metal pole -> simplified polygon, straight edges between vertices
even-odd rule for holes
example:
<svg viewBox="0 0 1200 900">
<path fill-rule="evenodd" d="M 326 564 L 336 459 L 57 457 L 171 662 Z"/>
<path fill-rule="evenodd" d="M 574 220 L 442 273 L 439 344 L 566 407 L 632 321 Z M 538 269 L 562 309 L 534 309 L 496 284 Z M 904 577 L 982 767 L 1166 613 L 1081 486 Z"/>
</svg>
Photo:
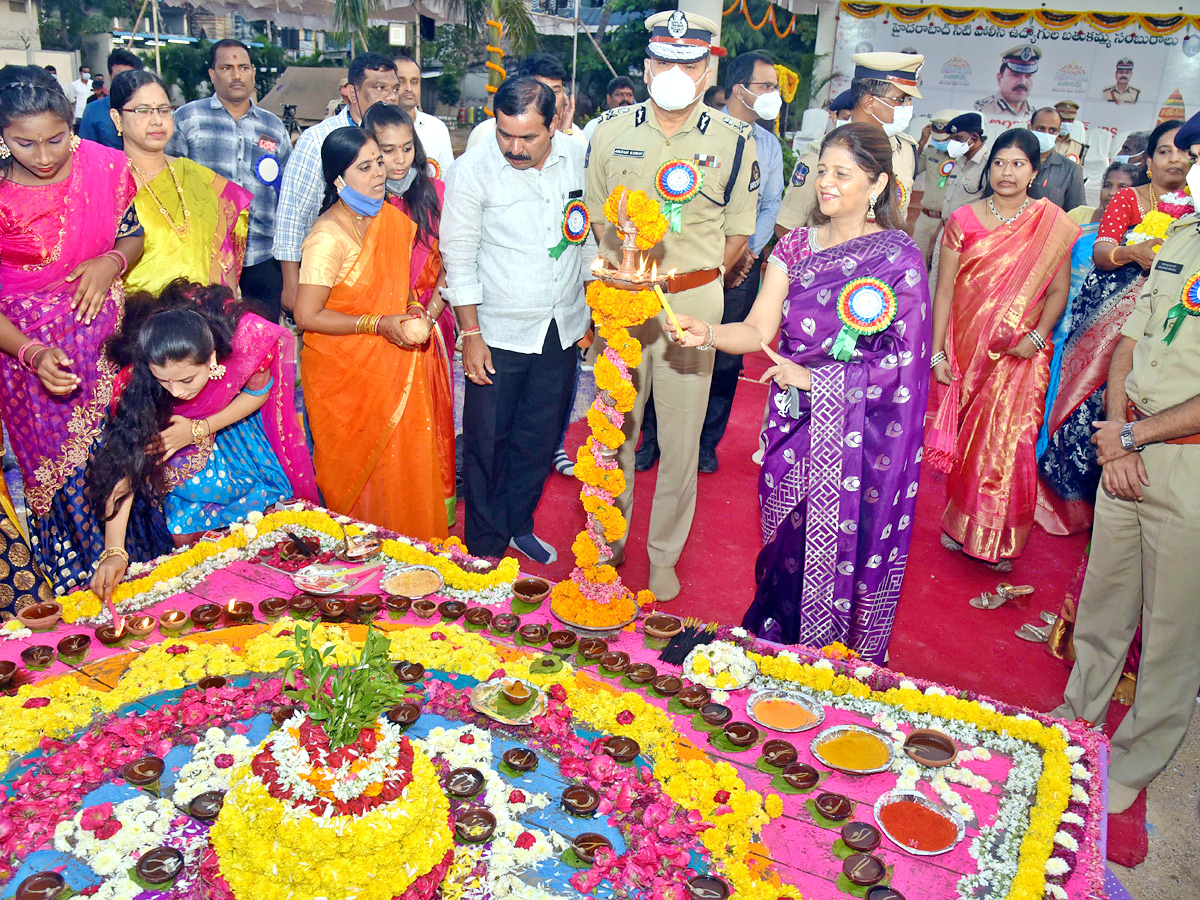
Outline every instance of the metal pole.
<svg viewBox="0 0 1200 900">
<path fill-rule="evenodd" d="M 160 41 L 160 33 L 159 10 L 158 0 L 151 0 L 152 4 L 153 20 L 153 24 L 155 36 L 155 45 L 154 49 L 156 73 L 161 77 Z"/>
<path fill-rule="evenodd" d="M 575 0 L 574 21 L 573 47 L 572 52 L 572 97 L 575 97 L 577 82 L 577 59 L 579 28 L 580 20 L 579 16 L 580 10 L 580 4 L 579 0 Z"/>
</svg>

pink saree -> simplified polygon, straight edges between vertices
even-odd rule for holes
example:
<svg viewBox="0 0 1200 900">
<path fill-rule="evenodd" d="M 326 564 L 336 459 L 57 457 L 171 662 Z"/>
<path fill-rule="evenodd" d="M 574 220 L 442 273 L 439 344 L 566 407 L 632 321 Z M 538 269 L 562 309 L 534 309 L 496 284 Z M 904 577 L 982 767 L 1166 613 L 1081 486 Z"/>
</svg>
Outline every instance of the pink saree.
<svg viewBox="0 0 1200 900">
<path fill-rule="evenodd" d="M 1040 319 L 1047 289 L 1059 267 L 1069 260 L 1070 248 L 1081 230 L 1056 206 L 1042 198 L 1012 223 L 987 232 L 969 206 L 958 210 L 947 222 L 942 244 L 961 254 L 945 348 L 956 380 L 946 392 L 926 441 L 926 461 L 947 473 L 947 506 L 941 524 L 943 531 L 961 544 L 968 555 L 991 562 L 1019 556 L 1032 528 L 1036 495 L 1036 439 L 1044 413 L 1044 399 L 1050 376 L 1050 353 L 1042 352 L 1028 360 L 1006 355 Z"/>
</svg>

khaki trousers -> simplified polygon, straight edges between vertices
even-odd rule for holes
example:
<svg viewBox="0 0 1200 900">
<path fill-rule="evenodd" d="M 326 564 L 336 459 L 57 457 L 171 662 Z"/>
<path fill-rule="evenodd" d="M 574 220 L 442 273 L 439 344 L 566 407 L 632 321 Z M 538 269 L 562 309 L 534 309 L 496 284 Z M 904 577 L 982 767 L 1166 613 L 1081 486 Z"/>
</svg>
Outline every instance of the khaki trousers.
<svg viewBox="0 0 1200 900">
<path fill-rule="evenodd" d="M 707 408 L 715 352 L 683 348 L 668 340 L 662 329 L 668 318 L 664 312 L 629 331 L 643 346 L 642 362 L 632 377 L 637 393 L 634 409 L 625 417 L 623 429 L 627 439 L 618 451 L 617 462 L 626 479 L 626 489 L 615 502 L 627 521 L 626 537 L 615 543 L 623 548 L 632 520 L 635 454 L 646 398 L 652 386 L 657 419 L 660 456 L 647 545 L 650 564 L 660 567 L 674 567 L 682 553 L 694 516 L 697 494 L 699 443 Z M 720 278 L 702 287 L 668 296 L 675 313 L 693 316 L 715 324 L 721 321 L 723 306 L 723 285 Z"/>
<path fill-rule="evenodd" d="M 1077 659 L 1065 691 L 1064 702 L 1053 715 L 1102 722 L 1141 616 L 1142 644 L 1135 703 L 1114 735 L 1109 779 L 1137 791 L 1147 786 L 1166 766 L 1184 738 L 1200 687 L 1200 557 L 1195 540 L 1200 527 L 1200 445 L 1152 444 L 1142 452 L 1150 484 L 1141 503 L 1112 499 L 1101 490 L 1097 498 L 1090 558 L 1080 599 L 1074 637 Z"/>
<path fill-rule="evenodd" d="M 935 239 L 942 224 L 942 219 L 935 218 L 920 212 L 915 223 L 912 236 L 915 242 L 921 250 L 927 269 L 931 264 Z"/>
</svg>

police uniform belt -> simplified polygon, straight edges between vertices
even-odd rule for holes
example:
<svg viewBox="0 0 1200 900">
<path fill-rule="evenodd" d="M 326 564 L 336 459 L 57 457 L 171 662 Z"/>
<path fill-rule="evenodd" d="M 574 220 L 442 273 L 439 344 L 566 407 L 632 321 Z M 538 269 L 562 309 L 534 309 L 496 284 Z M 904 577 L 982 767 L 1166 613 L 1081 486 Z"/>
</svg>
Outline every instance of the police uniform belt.
<svg viewBox="0 0 1200 900">
<path fill-rule="evenodd" d="M 706 269 L 686 273 L 682 273 L 669 276 L 664 289 L 667 293 L 679 293 L 698 288 L 708 284 L 720 276 L 720 269 Z"/>
<path fill-rule="evenodd" d="M 1200 433 L 1164 440 L 1162 443 L 1175 444 L 1200 444 Z M 1127 401 L 1127 410 L 1129 421 L 1138 421 L 1148 416 L 1142 411 L 1131 401 Z"/>
</svg>

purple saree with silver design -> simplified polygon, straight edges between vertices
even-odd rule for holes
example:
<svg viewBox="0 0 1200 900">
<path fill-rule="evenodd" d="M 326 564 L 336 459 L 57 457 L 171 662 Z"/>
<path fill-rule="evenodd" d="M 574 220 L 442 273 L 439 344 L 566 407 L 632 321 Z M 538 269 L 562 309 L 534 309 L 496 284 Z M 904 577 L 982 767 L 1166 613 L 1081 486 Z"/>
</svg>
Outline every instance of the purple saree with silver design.
<svg viewBox="0 0 1200 900">
<path fill-rule="evenodd" d="M 766 430 L 767 445 L 759 485 L 764 546 L 756 565 L 757 592 L 742 624 L 763 638 L 820 647 L 840 641 L 874 662 L 884 662 L 907 558 L 918 484 L 929 378 L 931 304 L 922 253 L 908 235 L 895 230 L 863 236 L 824 251 L 809 242 L 808 228 L 799 228 L 780 240 L 768 262 L 786 271 L 791 286 L 784 302 L 779 353 L 812 371 L 811 392 L 794 392 L 772 384 Z M 838 313 L 838 295 L 850 281 L 865 276 L 881 279 L 896 293 L 896 316 L 881 333 L 859 337 L 852 358 L 844 363 L 832 357 L 831 349 L 843 325 Z"/>
</svg>

